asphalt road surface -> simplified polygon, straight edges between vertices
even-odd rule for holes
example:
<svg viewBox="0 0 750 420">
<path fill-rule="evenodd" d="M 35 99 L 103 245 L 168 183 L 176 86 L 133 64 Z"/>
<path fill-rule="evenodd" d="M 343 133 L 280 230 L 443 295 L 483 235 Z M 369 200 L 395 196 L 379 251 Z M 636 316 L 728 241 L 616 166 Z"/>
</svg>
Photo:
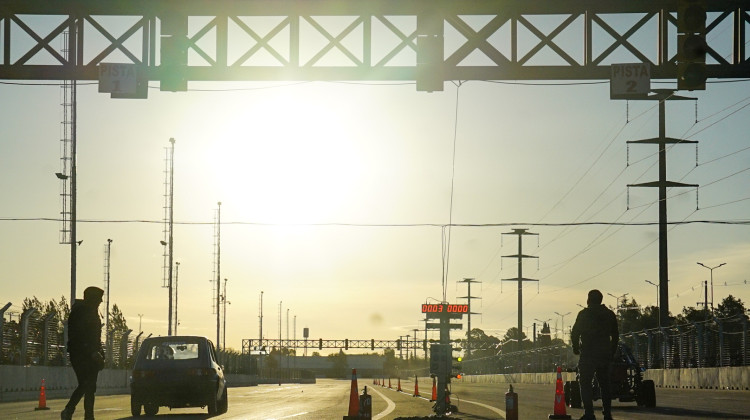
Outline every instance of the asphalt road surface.
<svg viewBox="0 0 750 420">
<path fill-rule="evenodd" d="M 351 381 L 322 379 L 313 385 L 289 384 L 234 388 L 229 388 L 229 409 L 227 413 L 211 419 L 305 420 L 340 419 L 347 414 Z M 739 419 L 750 419 L 750 392 L 722 390 L 686 390 L 657 388 L 657 407 L 652 409 L 639 407 L 634 403 L 613 403 L 613 413 L 616 420 Z M 412 382 L 402 381 L 403 392 L 397 392 L 395 382 L 392 388 L 371 385 L 369 381 L 360 379 L 359 384 L 360 393 L 364 384 L 373 398 L 372 419 L 387 420 L 410 416 L 427 416 L 431 414 L 431 387 L 420 386 L 421 397 L 412 397 L 414 386 Z M 494 384 L 467 384 L 453 385 L 453 402 L 460 410 L 450 418 L 470 420 L 491 419 L 505 419 L 505 399 L 506 385 Z M 519 395 L 519 419 L 546 419 L 553 411 L 554 385 L 517 384 L 513 387 Z M 37 401 L 0 403 L 0 419 L 58 419 L 66 400 L 46 400 L 50 410 L 36 411 Z M 129 395 L 97 396 L 95 416 L 97 420 L 130 419 Z M 167 420 L 188 419 L 197 420 L 209 418 L 205 409 L 191 408 L 170 410 L 163 406 L 156 417 L 141 416 L 137 419 L 160 419 Z M 583 410 L 567 408 L 567 412 L 574 419 L 579 419 Z M 83 419 L 83 407 L 81 402 L 73 419 Z M 595 401 L 595 407 L 601 420 L 601 404 Z"/>
</svg>

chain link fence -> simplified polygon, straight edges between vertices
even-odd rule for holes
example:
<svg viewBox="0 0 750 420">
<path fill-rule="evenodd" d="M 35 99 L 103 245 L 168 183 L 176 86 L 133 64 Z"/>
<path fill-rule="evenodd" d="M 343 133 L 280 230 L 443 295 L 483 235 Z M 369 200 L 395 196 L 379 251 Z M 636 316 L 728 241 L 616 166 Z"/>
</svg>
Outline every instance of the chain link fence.
<svg viewBox="0 0 750 420">
<path fill-rule="evenodd" d="M 748 347 L 748 318 L 741 315 L 725 319 L 714 318 L 704 321 L 626 333 L 620 336 L 621 341 L 628 346 L 643 368 L 651 369 L 704 368 L 717 367 L 750 366 L 750 351 Z M 486 374 L 552 372 L 559 366 L 568 371 L 574 370 L 577 363 L 577 357 L 573 355 L 571 346 L 559 345 L 518 351 L 504 352 L 500 349 L 486 350 L 477 350 L 475 355 L 465 358 L 462 365 L 465 374 Z"/>
<path fill-rule="evenodd" d="M 705 321 L 628 333 L 621 335 L 621 339 L 629 346 L 637 359 L 647 368 L 679 368 L 745 366 L 750 365 L 750 351 L 748 351 L 748 319 L 744 316 L 723 319 L 715 318 Z"/>
<path fill-rule="evenodd" d="M 51 312 L 44 316 L 34 309 L 23 310 L 9 304 L 0 309 L 0 364 L 7 365 L 36 366 L 64 366 L 69 364 L 66 351 L 67 331 L 67 323 L 57 313 Z M 131 369 L 138 350 L 144 339 L 153 335 L 143 333 L 133 334 L 132 330 L 122 331 L 114 330 L 104 341 L 106 367 L 113 369 Z M 217 357 L 227 373 L 257 374 L 258 370 L 256 358 L 231 351 L 217 350 Z"/>
<path fill-rule="evenodd" d="M 621 341 L 626 344 L 643 367 L 650 369 L 665 368 L 690 368 L 740 366 L 750 366 L 750 351 L 748 347 L 748 320 L 746 315 L 723 319 L 715 318 L 704 321 L 622 334 Z M 0 350 L 0 364 L 22 365 L 59 366 L 68 364 L 65 346 L 67 334 L 65 321 L 54 313 L 44 315 L 33 309 L 16 310 L 7 304 L 0 312 L 0 328 L 2 332 Z M 566 370 L 574 370 L 577 360 L 568 345 L 558 345 L 510 352 L 477 349 L 474 354 L 463 361 L 463 371 L 468 374 L 514 373 L 528 372 L 550 372 L 560 365 Z M 118 369 L 131 369 L 140 344 L 151 335 L 135 334 L 129 331 L 116 331 L 107 338 L 105 342 L 107 367 Z M 257 357 L 232 351 L 218 350 L 218 358 L 227 373 L 260 374 L 265 373 L 271 376 L 279 376 L 279 372 L 266 372 L 270 366 L 259 366 Z"/>
</svg>

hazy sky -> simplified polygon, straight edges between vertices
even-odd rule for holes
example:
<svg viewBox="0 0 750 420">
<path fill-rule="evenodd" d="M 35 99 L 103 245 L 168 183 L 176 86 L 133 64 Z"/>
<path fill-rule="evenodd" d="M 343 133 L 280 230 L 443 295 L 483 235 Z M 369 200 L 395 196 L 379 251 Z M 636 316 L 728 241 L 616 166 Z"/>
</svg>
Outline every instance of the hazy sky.
<svg viewBox="0 0 750 420">
<path fill-rule="evenodd" d="M 467 292 L 460 279 L 476 278 L 472 325 L 497 336 L 516 325 L 517 299 L 515 283 L 499 281 L 517 276 L 515 260 L 500 257 L 517 253 L 517 236 L 501 234 L 525 227 L 539 236 L 524 238 L 524 252 L 540 258 L 526 261 L 523 276 L 540 280 L 524 286 L 524 326 L 550 319 L 567 330 L 590 288 L 600 288 L 611 307 L 622 293 L 644 305 L 654 305 L 658 278 L 658 226 L 631 224 L 658 222 L 657 188 L 626 189 L 625 185 L 658 180 L 656 145 L 625 145 L 629 141 L 659 136 L 656 101 L 610 101 L 608 82 L 538 85 L 470 81 L 461 84 L 447 81 L 444 92 L 417 92 L 414 83 L 190 83 L 189 93 L 160 92 L 154 81 L 147 100 L 121 100 L 97 92 L 96 82 L 81 82 L 78 98 L 78 229 L 78 293 L 90 285 L 103 286 L 105 243 L 111 237 L 111 300 L 121 308 L 131 328 L 137 331 L 140 313 L 145 333 L 167 334 L 167 290 L 161 287 L 165 149 L 174 137 L 174 252 L 179 268 L 179 333 L 215 336 L 216 321 L 211 309 L 215 212 L 221 200 L 221 278 L 228 278 L 227 347 L 241 348 L 241 339 L 259 337 L 259 295 L 264 291 L 264 337 L 279 338 L 279 302 L 282 338 L 295 336 L 300 339 L 305 326 L 313 339 L 395 339 L 423 327 L 420 303 L 442 297 L 442 272 L 447 269 L 447 301 L 459 302 Z M 710 266 L 727 263 L 714 272 L 715 305 L 730 293 L 748 303 L 750 262 L 750 118 L 750 81 L 710 83 L 706 91 L 689 93 L 696 101 L 674 101 L 667 104 L 667 136 L 700 142 L 669 148 L 667 163 L 668 180 L 701 185 L 700 190 L 681 188 L 668 190 L 669 221 L 694 223 L 669 227 L 670 310 L 674 314 L 703 300 L 702 282 L 710 275 L 697 261 Z M 18 312 L 25 296 L 48 300 L 70 295 L 69 246 L 58 244 L 61 223 L 56 221 L 61 210 L 59 171 L 63 112 L 61 88 L 52 82 L 0 82 L 0 298 Z M 675 83 L 654 83 L 654 87 L 671 88 Z"/>
</svg>

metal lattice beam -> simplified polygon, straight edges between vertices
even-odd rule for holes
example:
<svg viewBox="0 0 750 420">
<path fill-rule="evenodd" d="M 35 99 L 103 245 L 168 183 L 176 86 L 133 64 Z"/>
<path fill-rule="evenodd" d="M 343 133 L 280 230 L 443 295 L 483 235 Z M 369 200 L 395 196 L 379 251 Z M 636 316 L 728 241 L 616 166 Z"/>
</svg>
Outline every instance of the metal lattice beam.
<svg viewBox="0 0 750 420">
<path fill-rule="evenodd" d="M 191 22 L 187 49 L 193 57 L 184 71 L 188 81 L 270 80 L 415 80 L 417 52 L 417 18 L 428 15 L 442 19 L 442 26 L 463 37 L 462 43 L 439 63 L 444 80 L 581 80 L 608 79 L 615 52 L 625 50 L 635 62 L 650 62 L 653 79 L 674 79 L 676 75 L 675 51 L 670 51 L 676 40 L 675 0 L 566 0 L 530 2 L 526 0 L 258 0 L 136 0 L 121 1 L 75 0 L 54 3 L 47 0 L 3 0 L 0 4 L 0 79 L 51 80 L 97 80 L 98 66 L 114 52 L 140 67 L 139 72 L 149 80 L 161 80 L 159 30 L 162 18 L 180 10 Z M 705 3 L 710 18 L 706 28 L 709 41 L 707 73 L 710 78 L 750 77 L 750 64 L 744 47 L 749 41 L 745 27 L 750 24 L 750 0 L 712 0 Z M 66 58 L 53 41 L 76 26 L 75 53 Z M 656 39 L 637 45 L 632 37 L 644 30 L 654 30 Z M 626 15 L 635 22 L 625 29 L 615 30 L 611 19 Z M 60 23 L 42 28 L 29 23 L 41 15 Z M 573 48 L 559 37 L 565 30 L 581 37 Z M 485 58 L 491 65 L 461 64 L 475 54 Z M 544 51 L 559 63 L 534 65 Z M 272 65 L 251 63 L 262 54 L 276 61 Z M 112 16 L 132 19 L 123 32 L 121 23 L 111 23 Z M 558 24 L 540 24 L 536 17 L 555 16 Z M 732 35 L 718 37 L 719 25 L 731 26 Z M 308 43 L 311 34 L 324 40 L 322 46 Z M 324 58 L 336 55 L 336 64 L 324 64 Z M 521 39 L 520 32 L 531 34 L 533 41 Z M 243 52 L 230 59 L 229 52 Z M 594 45 L 605 47 L 595 54 Z M 395 46 L 384 39 L 396 39 Z M 268 31 L 268 21 L 276 22 Z M 139 40 L 137 47 L 127 46 Z M 479 26 L 476 19 L 487 21 Z"/>
<path fill-rule="evenodd" d="M 372 350 L 377 349 L 414 349 L 414 341 L 396 340 L 383 340 L 371 339 L 367 340 L 357 339 L 352 340 L 346 339 L 303 339 L 299 340 L 269 339 L 242 339 L 242 350 L 243 354 L 248 354 L 253 348 L 264 348 L 268 349 L 277 348 L 314 349 L 368 349 Z M 422 348 L 424 342 L 418 341 L 419 348 Z"/>
</svg>

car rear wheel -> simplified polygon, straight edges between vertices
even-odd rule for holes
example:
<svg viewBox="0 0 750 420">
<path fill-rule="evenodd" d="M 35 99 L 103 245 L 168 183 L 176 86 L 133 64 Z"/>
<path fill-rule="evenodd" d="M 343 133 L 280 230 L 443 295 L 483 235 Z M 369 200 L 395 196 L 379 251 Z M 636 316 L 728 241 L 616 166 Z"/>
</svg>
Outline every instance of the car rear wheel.
<svg viewBox="0 0 750 420">
<path fill-rule="evenodd" d="M 131 412 L 132 416 L 136 417 L 140 416 L 141 412 L 141 408 L 142 404 L 141 403 L 138 399 L 133 396 L 131 396 Z"/>
<path fill-rule="evenodd" d="M 655 385 L 652 380 L 644 380 L 642 383 L 643 399 L 644 405 L 649 408 L 653 408 L 656 407 Z"/>
<path fill-rule="evenodd" d="M 152 402 L 148 402 L 144 404 L 144 411 L 147 416 L 154 416 L 158 413 L 159 409 L 159 408 L 158 404 Z"/>
<path fill-rule="evenodd" d="M 228 399 L 227 388 L 225 387 L 223 391 L 221 400 L 218 403 L 218 412 L 219 414 L 223 414 L 227 412 L 228 410 Z"/>
<path fill-rule="evenodd" d="M 218 401 L 216 393 L 216 391 L 213 391 L 208 397 L 208 401 L 207 405 L 208 409 L 208 414 L 212 416 L 213 416 L 218 414 Z"/>
</svg>

